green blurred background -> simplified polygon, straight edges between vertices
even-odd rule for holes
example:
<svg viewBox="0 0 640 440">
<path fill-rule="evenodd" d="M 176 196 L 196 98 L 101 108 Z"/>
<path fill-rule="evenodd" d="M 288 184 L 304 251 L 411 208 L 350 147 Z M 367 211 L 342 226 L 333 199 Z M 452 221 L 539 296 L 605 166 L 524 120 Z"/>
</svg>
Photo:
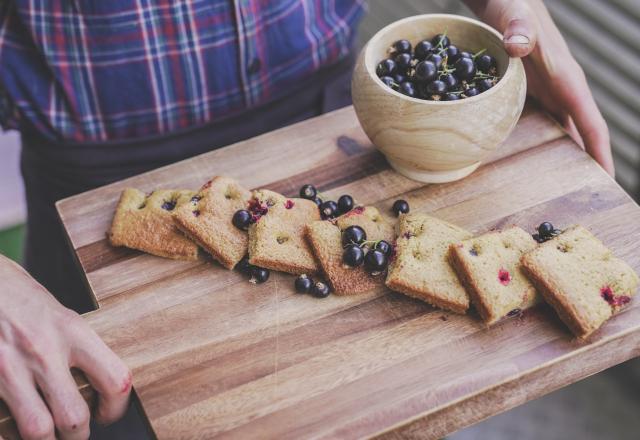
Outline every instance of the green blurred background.
<svg viewBox="0 0 640 440">
<path fill-rule="evenodd" d="M 0 231 L 0 253 L 18 262 L 22 261 L 22 249 L 24 237 L 24 225 L 18 225 L 2 231 Z"/>
</svg>

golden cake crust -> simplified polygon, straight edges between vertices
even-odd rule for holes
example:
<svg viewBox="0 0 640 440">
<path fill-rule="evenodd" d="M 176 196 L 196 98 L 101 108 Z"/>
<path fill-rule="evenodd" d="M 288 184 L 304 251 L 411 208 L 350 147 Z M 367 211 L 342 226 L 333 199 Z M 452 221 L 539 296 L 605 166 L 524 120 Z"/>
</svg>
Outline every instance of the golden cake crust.
<svg viewBox="0 0 640 440">
<path fill-rule="evenodd" d="M 457 313 L 465 313 L 469 306 L 469 298 L 448 261 L 449 244 L 471 237 L 471 233 L 461 228 L 426 214 L 418 213 L 411 213 L 405 215 L 401 215 L 398 224 L 398 237 L 396 247 L 396 257 L 390 267 L 386 282 L 387 287 L 394 290 L 427 302 L 431 305 Z"/>
<path fill-rule="evenodd" d="M 539 289 L 544 298 L 555 310 L 559 316 L 577 337 L 586 338 L 599 328 L 613 315 L 625 306 L 637 292 L 638 276 L 628 264 L 612 255 L 611 251 L 583 226 L 575 225 L 522 257 L 521 262 L 527 274 Z"/>
<path fill-rule="evenodd" d="M 109 241 L 114 246 L 123 246 L 143 251 L 161 257 L 194 261 L 198 259 L 198 246 L 182 234 L 174 225 L 172 218 L 172 212 L 187 204 L 193 195 L 193 192 L 185 190 L 157 190 L 148 195 L 143 192 L 133 188 L 126 188 L 122 193 L 108 235 Z"/>
<path fill-rule="evenodd" d="M 232 217 L 237 210 L 246 209 L 251 193 L 232 178 L 222 176 L 216 176 L 206 183 L 194 197 L 187 203 L 175 210 L 173 217 L 174 222 L 181 231 L 197 243 L 225 268 L 232 269 L 242 258 L 247 252 L 248 241 L 247 232 L 236 228 L 232 222 Z"/>
<path fill-rule="evenodd" d="M 310 247 L 304 236 L 306 225 L 320 219 L 318 207 L 313 201 L 297 198 L 288 198 L 278 193 L 264 189 L 253 191 L 251 204 L 259 210 L 263 208 L 266 212 L 257 219 L 249 228 L 249 264 L 265 268 L 295 274 L 312 274 L 317 272 L 318 268 Z"/>
<path fill-rule="evenodd" d="M 494 231 L 450 245 L 450 256 L 452 265 L 466 288 L 472 302 L 485 322 L 490 325 L 498 321 L 514 311 L 524 310 L 538 303 L 540 299 L 535 288 L 522 271 L 520 259 L 523 254 L 536 248 L 536 243 L 530 234 L 518 227 L 513 227 L 500 231 Z"/>
<path fill-rule="evenodd" d="M 306 235 L 318 262 L 334 293 L 338 295 L 351 295 L 366 292 L 384 284 L 384 275 L 376 276 L 371 276 L 361 267 L 354 268 L 346 267 L 343 263 L 342 231 L 352 225 L 361 226 L 367 234 L 367 240 L 385 240 L 392 244 L 395 236 L 392 224 L 383 218 L 375 207 L 359 207 L 339 217 L 334 221 L 315 221 L 306 226 Z"/>
</svg>

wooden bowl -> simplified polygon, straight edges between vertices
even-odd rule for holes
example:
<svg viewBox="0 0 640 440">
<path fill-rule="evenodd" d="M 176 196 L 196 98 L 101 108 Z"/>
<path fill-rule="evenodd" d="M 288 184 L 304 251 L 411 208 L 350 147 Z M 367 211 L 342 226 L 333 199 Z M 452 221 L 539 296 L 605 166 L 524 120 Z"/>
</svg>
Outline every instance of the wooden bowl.
<svg viewBox="0 0 640 440">
<path fill-rule="evenodd" d="M 513 129 L 522 111 L 526 95 L 526 79 L 522 61 L 517 58 L 510 58 L 504 49 L 502 35 L 491 27 L 474 19 L 449 14 L 427 14 L 403 19 L 388 25 L 373 36 L 360 53 L 352 79 L 352 99 L 359 121 L 371 141 L 386 157 L 396 171 L 414 180 L 430 183 L 440 183 L 460 179 L 472 173 L 489 154 L 499 147 Z M 385 86 L 375 73 L 377 64 L 388 56 L 388 48 L 398 39 L 408 39 L 412 44 L 446 31 L 447 35 L 458 48 L 474 53 L 483 49 L 496 58 L 500 79 L 494 87 L 476 96 L 456 101 L 429 101 L 408 97 Z"/>
</svg>

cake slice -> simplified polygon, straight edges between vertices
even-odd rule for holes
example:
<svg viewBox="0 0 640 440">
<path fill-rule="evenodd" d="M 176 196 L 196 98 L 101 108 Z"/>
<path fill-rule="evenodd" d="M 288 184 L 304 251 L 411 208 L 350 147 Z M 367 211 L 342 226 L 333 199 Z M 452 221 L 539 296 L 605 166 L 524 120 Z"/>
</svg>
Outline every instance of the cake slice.
<svg viewBox="0 0 640 440">
<path fill-rule="evenodd" d="M 110 243 L 114 246 L 123 246 L 139 250 L 162 257 L 187 260 L 198 260 L 198 246 L 177 230 L 172 220 L 172 211 L 188 204 L 194 192 L 183 190 L 157 190 L 148 195 L 141 191 L 131 188 L 127 188 L 122 192 L 108 236 Z"/>
<path fill-rule="evenodd" d="M 577 225 L 569 228 L 556 237 L 542 244 L 536 249 L 524 255 L 521 260 L 526 273 L 538 288 L 544 298 L 556 311 L 559 316 L 577 337 L 586 338 L 597 329 L 614 314 L 630 302 L 631 297 L 635 295 L 638 284 L 638 277 L 632 268 L 623 261 L 613 256 L 610 250 L 584 227 Z"/>
<path fill-rule="evenodd" d="M 204 249 L 225 268 L 231 269 L 246 255 L 248 243 L 247 232 L 236 228 L 232 223 L 233 214 L 238 210 L 246 208 L 251 194 L 236 181 L 228 177 L 216 176 L 208 182 L 185 204 L 176 209 L 173 216 L 173 220 L 177 227 Z"/>
<path fill-rule="evenodd" d="M 450 247 L 451 263 L 465 286 L 472 302 L 483 320 L 490 325 L 508 315 L 512 315 L 532 306 L 540 300 L 535 288 L 523 273 L 520 261 L 521 255 L 536 248 L 536 243 L 530 234 L 518 227 L 512 227 L 503 231 L 490 232 L 480 236 L 462 241 Z"/>
<path fill-rule="evenodd" d="M 307 224 L 320 219 L 318 206 L 313 201 L 297 198 L 290 199 L 278 193 L 264 189 L 253 191 L 248 210 L 253 214 L 254 223 L 249 227 L 249 260 L 250 264 L 264 268 L 296 274 L 311 274 L 316 272 L 318 268 L 310 248 L 304 236 L 304 229 Z"/>
<path fill-rule="evenodd" d="M 398 225 L 398 237 L 396 247 L 396 258 L 392 263 L 385 284 L 391 289 L 422 300 L 434 306 L 458 313 L 465 313 L 469 307 L 469 298 L 448 261 L 449 246 L 453 243 L 472 237 L 471 233 L 459 227 L 425 214 L 419 213 L 411 213 L 400 217 Z"/>
<path fill-rule="evenodd" d="M 306 234 L 309 242 L 324 274 L 336 295 L 350 295 L 365 292 L 382 285 L 384 281 L 384 275 L 372 276 L 367 273 L 362 266 L 353 268 L 343 265 L 342 231 L 352 225 L 357 225 L 363 228 L 367 235 L 367 240 L 375 241 L 384 240 L 393 244 L 394 236 L 393 225 L 384 219 L 375 207 L 356 207 L 351 211 L 339 217 L 334 221 L 315 221 L 306 226 Z"/>
</svg>

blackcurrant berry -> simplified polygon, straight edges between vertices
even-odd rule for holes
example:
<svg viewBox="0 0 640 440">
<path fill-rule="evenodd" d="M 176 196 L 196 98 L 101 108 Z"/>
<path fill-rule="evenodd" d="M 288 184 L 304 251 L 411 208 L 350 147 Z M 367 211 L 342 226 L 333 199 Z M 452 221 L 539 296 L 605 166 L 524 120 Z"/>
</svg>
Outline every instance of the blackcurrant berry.
<svg viewBox="0 0 640 440">
<path fill-rule="evenodd" d="M 444 93 L 447 89 L 447 86 L 443 81 L 439 80 L 435 80 L 428 84 L 427 89 L 427 91 L 431 94 L 440 94 Z"/>
<path fill-rule="evenodd" d="M 316 196 L 312 199 L 316 204 L 319 208 L 321 206 L 323 202 L 322 199 Z"/>
<path fill-rule="evenodd" d="M 330 295 L 330 291 L 329 287 L 326 283 L 318 281 L 319 282 L 314 283 L 313 287 L 312 288 L 312 294 L 316 297 L 321 298 L 325 298 Z"/>
<path fill-rule="evenodd" d="M 374 249 L 368 252 L 364 258 L 364 265 L 365 269 L 369 274 L 373 275 L 377 275 L 381 273 L 386 270 L 388 264 L 388 260 L 386 255 L 382 251 Z"/>
<path fill-rule="evenodd" d="M 350 244 L 360 244 L 367 239 L 366 233 L 362 227 L 355 225 L 351 225 L 344 229 L 342 233 L 342 245 L 346 246 Z"/>
<path fill-rule="evenodd" d="M 492 80 L 484 78 L 477 82 L 477 87 L 481 93 L 489 89 L 493 86 Z"/>
<path fill-rule="evenodd" d="M 168 201 L 165 201 L 161 206 L 161 208 L 168 211 L 173 211 L 171 210 L 175 209 L 177 202 L 176 200 L 172 200 Z"/>
<path fill-rule="evenodd" d="M 552 234 L 554 230 L 554 226 L 549 222 L 544 222 L 539 225 L 537 229 L 539 234 L 542 238 L 548 237 Z"/>
<path fill-rule="evenodd" d="M 455 63 L 460 56 L 460 52 L 457 46 L 451 45 L 449 45 L 444 53 L 447 57 L 447 63 L 451 65 Z"/>
<path fill-rule="evenodd" d="M 309 184 L 304 184 L 300 189 L 299 193 L 300 197 L 305 199 L 312 200 L 317 196 L 317 190 L 313 185 Z"/>
<path fill-rule="evenodd" d="M 411 65 L 412 58 L 410 54 L 406 53 L 399 53 L 394 59 L 396 66 L 396 70 L 399 72 L 406 72 L 409 68 Z"/>
<path fill-rule="evenodd" d="M 397 85 L 393 78 L 389 76 L 384 76 L 379 79 L 385 84 L 385 85 L 391 88 L 393 88 L 397 87 Z"/>
<path fill-rule="evenodd" d="M 459 54 L 461 59 L 462 58 L 466 58 L 473 59 L 473 55 L 470 53 L 466 51 L 461 51 Z"/>
<path fill-rule="evenodd" d="M 407 214 L 410 210 L 409 204 L 405 200 L 399 199 L 394 202 L 392 206 L 392 211 L 398 216 L 401 214 Z"/>
<path fill-rule="evenodd" d="M 446 101 L 452 101 L 459 100 L 460 98 L 458 94 L 452 93 L 447 93 L 443 96 L 443 100 Z"/>
<path fill-rule="evenodd" d="M 347 213 L 353 209 L 354 203 L 354 202 L 353 198 L 349 195 L 342 195 L 338 200 L 337 204 L 338 206 L 338 213 L 341 214 Z"/>
<path fill-rule="evenodd" d="M 417 59 L 421 61 L 425 59 L 431 52 L 433 48 L 433 46 L 429 40 L 423 40 L 417 44 L 414 50 L 414 55 Z"/>
<path fill-rule="evenodd" d="M 381 240 L 376 243 L 376 244 L 374 249 L 380 251 L 388 257 L 390 256 L 392 249 L 391 245 L 386 241 L 385 240 Z"/>
<path fill-rule="evenodd" d="M 443 60 L 442 56 L 436 53 L 431 53 L 427 58 L 427 60 L 433 62 L 436 67 L 436 69 L 440 69 L 442 65 Z"/>
<path fill-rule="evenodd" d="M 418 92 L 418 96 L 423 99 L 430 99 L 430 93 L 428 90 L 428 85 L 431 83 L 419 83 L 417 84 Z"/>
<path fill-rule="evenodd" d="M 446 35 L 442 34 L 437 34 L 431 41 L 432 45 L 437 48 L 445 48 L 449 46 L 450 45 L 450 41 L 449 39 Z"/>
<path fill-rule="evenodd" d="M 470 87 L 470 88 L 463 92 L 466 97 L 472 97 L 477 95 L 480 93 L 478 89 L 474 87 Z"/>
<path fill-rule="evenodd" d="M 247 230 L 250 224 L 251 224 L 252 216 L 250 212 L 246 210 L 239 210 L 234 213 L 232 218 L 232 222 L 235 227 L 242 230 Z"/>
<path fill-rule="evenodd" d="M 495 58 L 487 54 L 483 54 L 476 58 L 475 63 L 478 70 L 485 73 L 489 73 L 491 69 L 496 67 L 496 62 Z"/>
<path fill-rule="evenodd" d="M 245 256 L 236 264 L 235 269 L 241 273 L 246 275 L 250 275 L 250 273 L 252 266 L 249 262 L 249 260 L 248 256 Z"/>
<path fill-rule="evenodd" d="M 263 283 L 267 281 L 269 277 L 270 273 L 268 269 L 262 268 L 256 266 L 252 266 L 250 273 L 251 275 L 250 282 L 257 284 Z"/>
<path fill-rule="evenodd" d="M 400 86 L 399 91 L 405 95 L 412 97 L 416 97 L 416 91 L 414 87 L 413 83 L 409 82 L 410 81 L 406 81 L 400 84 Z"/>
<path fill-rule="evenodd" d="M 437 74 L 437 70 L 436 66 L 433 62 L 429 61 L 422 61 L 416 65 L 415 72 L 415 76 L 416 80 L 425 82 L 429 82 L 435 79 Z"/>
<path fill-rule="evenodd" d="M 407 77 L 403 75 L 399 74 L 396 74 L 392 76 L 394 80 L 398 85 L 401 83 L 407 81 Z"/>
<path fill-rule="evenodd" d="M 313 280 L 306 275 L 307 274 L 303 274 L 298 276 L 295 280 L 294 285 L 297 293 L 308 293 L 311 291 L 313 284 Z"/>
<path fill-rule="evenodd" d="M 357 267 L 363 264 L 364 260 L 365 254 L 363 250 L 359 245 L 355 244 L 349 244 L 345 249 L 343 253 L 343 263 L 350 267 Z"/>
<path fill-rule="evenodd" d="M 384 76 L 393 75 L 396 71 L 396 65 L 393 59 L 385 59 L 379 63 L 376 69 L 376 74 L 380 77 Z"/>
<path fill-rule="evenodd" d="M 330 219 L 335 217 L 338 213 L 338 207 L 335 201 L 325 201 L 320 205 L 320 209 L 321 217 L 324 219 Z"/>
<path fill-rule="evenodd" d="M 452 74 L 448 73 L 441 76 L 440 79 L 442 81 L 446 84 L 447 88 L 447 90 L 450 90 L 454 88 L 458 85 L 458 81 L 456 77 Z"/>
<path fill-rule="evenodd" d="M 397 41 L 392 44 L 392 51 L 395 53 L 406 53 L 410 54 L 412 49 L 412 45 L 409 41 L 405 39 L 402 39 Z"/>
<path fill-rule="evenodd" d="M 455 69 L 454 75 L 460 80 L 471 80 L 474 76 L 476 72 L 474 63 L 472 59 L 463 57 L 459 59 L 454 65 Z"/>
</svg>

